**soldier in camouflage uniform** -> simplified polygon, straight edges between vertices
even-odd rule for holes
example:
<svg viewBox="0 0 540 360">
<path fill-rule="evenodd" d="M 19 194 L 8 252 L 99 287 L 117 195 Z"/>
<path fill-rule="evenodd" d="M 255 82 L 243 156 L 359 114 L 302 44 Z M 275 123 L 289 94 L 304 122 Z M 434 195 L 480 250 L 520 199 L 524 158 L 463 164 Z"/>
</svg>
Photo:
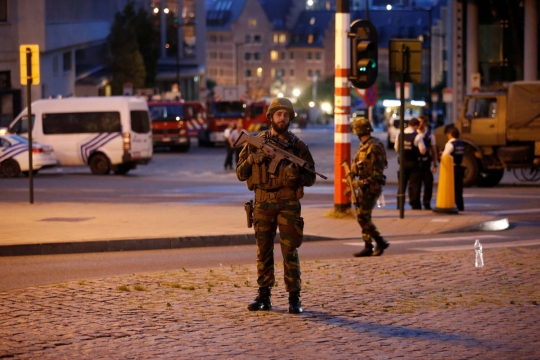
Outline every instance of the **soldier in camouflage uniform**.
<svg viewBox="0 0 540 360">
<path fill-rule="evenodd" d="M 297 249 L 302 244 L 304 224 L 299 199 L 303 197 L 303 187 L 314 185 L 316 175 L 283 160 L 274 175 L 268 173 L 269 159 L 254 147 L 248 144 L 242 149 L 236 171 L 239 181 L 247 181 L 247 187 L 255 193 L 255 201 L 253 218 L 257 247 L 257 269 L 259 292 L 254 302 L 247 307 L 251 311 L 272 309 L 271 296 L 271 288 L 275 285 L 273 248 L 277 229 L 279 226 L 281 249 L 284 261 L 284 275 L 285 287 L 289 294 L 289 313 L 299 313 L 303 311 L 300 298 L 301 284 L 300 264 Z M 257 136 L 267 138 L 278 146 L 307 161 L 314 171 L 314 161 L 306 144 L 287 129 L 296 115 L 291 102 L 285 98 L 276 98 L 269 104 L 267 118 L 271 124 L 270 130 L 263 131 Z"/>
<path fill-rule="evenodd" d="M 375 225 L 372 221 L 372 211 L 378 199 L 382 192 L 382 188 L 385 184 L 384 170 L 387 165 L 386 153 L 384 146 L 379 139 L 371 136 L 373 129 L 369 121 L 361 116 L 354 119 L 351 125 L 353 133 L 359 136 L 361 143 L 353 161 L 351 168 L 351 175 L 352 179 L 358 178 L 358 180 L 353 180 L 353 188 L 358 191 L 358 203 L 356 207 L 357 216 L 357 220 L 362 229 L 362 237 L 365 243 L 365 248 L 361 251 L 354 254 L 355 257 L 374 256 L 380 256 L 390 244 L 383 238 Z M 377 247 L 375 250 L 371 240 L 375 240 Z"/>
</svg>

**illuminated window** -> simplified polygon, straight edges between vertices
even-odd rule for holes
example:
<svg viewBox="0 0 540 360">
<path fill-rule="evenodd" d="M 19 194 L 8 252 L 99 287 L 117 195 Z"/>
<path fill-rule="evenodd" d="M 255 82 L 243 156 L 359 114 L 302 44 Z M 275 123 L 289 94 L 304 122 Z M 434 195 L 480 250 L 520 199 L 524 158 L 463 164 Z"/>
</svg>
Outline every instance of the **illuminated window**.
<svg viewBox="0 0 540 360">
<path fill-rule="evenodd" d="M 273 34 L 273 43 L 278 43 L 279 41 L 279 34 Z"/>
<path fill-rule="evenodd" d="M 274 61 L 278 60 L 279 53 L 277 52 L 279 51 L 272 50 L 270 53 L 270 58 L 273 62 Z"/>
<path fill-rule="evenodd" d="M 260 77 L 258 78 L 262 77 L 263 71 L 264 70 L 260 67 L 258 68 L 257 69 L 257 77 Z"/>
<path fill-rule="evenodd" d="M 314 38 L 312 34 L 310 34 L 309 36 L 308 34 L 308 38 L 307 40 L 308 44 L 312 44 L 314 40 Z"/>
<path fill-rule="evenodd" d="M 252 18 L 248 20 L 248 25 L 251 27 L 256 27 L 257 25 L 257 19 L 254 19 Z"/>
<path fill-rule="evenodd" d="M 311 24 L 309 25 L 314 25 L 316 21 L 315 17 L 312 17 L 309 22 Z"/>
<path fill-rule="evenodd" d="M 280 34 L 279 37 L 279 43 L 286 43 L 287 39 L 286 35 L 284 34 Z"/>
<path fill-rule="evenodd" d="M 270 74 L 272 78 L 274 78 L 276 73 L 276 69 L 274 68 L 271 69 L 271 74 Z"/>
</svg>

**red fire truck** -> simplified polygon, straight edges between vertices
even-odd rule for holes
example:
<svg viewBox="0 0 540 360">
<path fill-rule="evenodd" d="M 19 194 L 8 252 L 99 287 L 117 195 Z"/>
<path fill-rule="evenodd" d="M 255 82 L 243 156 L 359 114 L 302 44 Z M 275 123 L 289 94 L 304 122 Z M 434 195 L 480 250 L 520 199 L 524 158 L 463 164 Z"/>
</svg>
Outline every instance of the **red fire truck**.
<svg viewBox="0 0 540 360">
<path fill-rule="evenodd" d="M 255 133 L 268 128 L 268 124 L 266 120 L 266 113 L 268 105 L 266 102 L 246 102 L 240 100 L 236 101 L 218 101 L 209 103 L 209 108 L 207 112 L 207 127 L 205 131 L 199 132 L 199 145 L 204 146 L 214 146 L 217 144 L 224 144 L 223 132 L 229 124 L 238 122 L 240 119 L 243 123 L 244 129 L 249 132 Z"/>
<path fill-rule="evenodd" d="M 154 147 L 159 146 L 168 146 L 173 150 L 188 151 L 190 147 L 190 141 L 186 118 L 186 109 L 183 102 L 176 101 L 151 101 L 147 103 L 152 120 L 152 135 Z"/>
</svg>

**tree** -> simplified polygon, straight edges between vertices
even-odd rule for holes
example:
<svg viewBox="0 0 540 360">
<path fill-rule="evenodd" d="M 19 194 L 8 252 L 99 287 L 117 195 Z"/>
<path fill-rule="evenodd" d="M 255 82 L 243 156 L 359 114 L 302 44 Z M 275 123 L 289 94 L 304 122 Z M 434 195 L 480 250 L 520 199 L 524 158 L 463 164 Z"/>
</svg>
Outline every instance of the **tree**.
<svg viewBox="0 0 540 360">
<path fill-rule="evenodd" d="M 112 93 L 116 95 L 122 94 L 123 83 L 130 83 L 136 88 L 153 85 L 155 79 L 157 59 L 157 50 L 155 47 L 155 40 L 154 31 L 148 13 L 141 8 L 136 12 L 133 2 L 128 2 L 122 13 L 117 13 L 109 35 L 107 39 L 109 67 L 112 73 Z"/>
</svg>

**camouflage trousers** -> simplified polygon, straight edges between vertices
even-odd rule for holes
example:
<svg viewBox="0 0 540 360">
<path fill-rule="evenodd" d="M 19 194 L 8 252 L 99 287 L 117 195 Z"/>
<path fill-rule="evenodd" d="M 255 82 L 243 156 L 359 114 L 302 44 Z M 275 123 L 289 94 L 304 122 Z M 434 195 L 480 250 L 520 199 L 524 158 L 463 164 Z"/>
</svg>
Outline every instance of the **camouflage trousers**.
<svg viewBox="0 0 540 360">
<path fill-rule="evenodd" d="M 369 191 L 364 191 L 360 192 L 358 199 L 359 203 L 356 209 L 357 221 L 362 229 L 362 238 L 365 242 L 370 243 L 372 242 L 372 238 L 380 236 L 380 232 L 375 225 L 372 220 L 372 211 L 375 206 L 378 199 L 382 192 L 382 188 L 378 187 Z"/>
<path fill-rule="evenodd" d="M 301 275 L 299 258 L 297 248 L 301 246 L 303 239 L 303 229 L 304 225 L 302 216 L 300 218 L 301 208 L 300 202 L 296 199 L 281 200 L 279 199 L 270 199 L 255 204 L 253 216 L 257 247 L 257 280 L 259 287 L 273 287 L 275 283 L 274 266 L 274 241 L 278 226 L 280 233 L 280 245 L 283 258 L 284 272 L 284 279 L 286 291 L 293 292 L 301 290 Z"/>
</svg>

